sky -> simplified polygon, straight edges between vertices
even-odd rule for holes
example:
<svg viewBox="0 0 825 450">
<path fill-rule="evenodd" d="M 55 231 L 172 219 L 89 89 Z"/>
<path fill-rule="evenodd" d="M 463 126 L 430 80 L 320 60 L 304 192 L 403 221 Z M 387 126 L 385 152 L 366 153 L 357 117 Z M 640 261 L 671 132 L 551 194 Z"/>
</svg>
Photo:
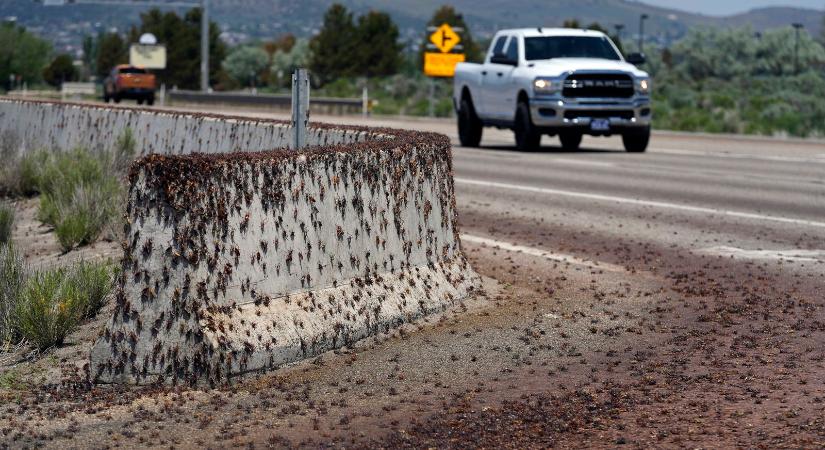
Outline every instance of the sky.
<svg viewBox="0 0 825 450">
<path fill-rule="evenodd" d="M 825 0 L 641 0 L 649 4 L 711 15 L 727 15 L 746 11 L 754 8 L 768 6 L 792 6 L 810 8 L 821 10 L 825 9 Z"/>
</svg>

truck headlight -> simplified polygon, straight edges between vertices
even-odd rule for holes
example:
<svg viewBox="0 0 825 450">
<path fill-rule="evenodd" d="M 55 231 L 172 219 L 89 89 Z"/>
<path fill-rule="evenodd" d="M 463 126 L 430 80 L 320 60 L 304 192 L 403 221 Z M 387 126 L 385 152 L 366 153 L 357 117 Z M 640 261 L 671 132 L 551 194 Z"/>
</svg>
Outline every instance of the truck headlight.
<svg viewBox="0 0 825 450">
<path fill-rule="evenodd" d="M 537 94 L 544 94 L 553 93 L 558 91 L 559 87 L 558 81 L 552 79 L 546 78 L 538 78 L 533 81 L 534 92 Z"/>
<path fill-rule="evenodd" d="M 650 92 L 651 87 L 651 83 L 649 79 L 641 79 L 638 84 L 638 91 L 643 94 L 649 94 Z"/>
</svg>

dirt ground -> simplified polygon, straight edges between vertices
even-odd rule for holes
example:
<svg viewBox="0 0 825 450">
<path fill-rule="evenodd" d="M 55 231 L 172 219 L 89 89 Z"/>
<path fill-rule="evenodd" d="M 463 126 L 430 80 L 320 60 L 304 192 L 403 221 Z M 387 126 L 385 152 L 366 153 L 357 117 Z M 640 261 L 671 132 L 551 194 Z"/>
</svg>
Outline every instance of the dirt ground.
<svg viewBox="0 0 825 450">
<path fill-rule="evenodd" d="M 595 243 L 559 234 L 548 241 L 547 247 L 586 246 L 623 270 L 607 271 L 467 243 L 463 245 L 475 269 L 485 276 L 485 293 L 450 312 L 286 368 L 240 379 L 222 388 L 91 386 L 85 383 L 81 369 L 89 346 L 108 310 L 73 334 L 65 346 L 28 359 L 22 350 L 0 365 L 0 447 L 247 448 L 326 447 L 377 448 L 671 448 L 825 448 L 825 327 L 823 275 L 772 262 L 733 260 L 633 242 Z M 62 256 L 51 234 L 33 219 L 35 202 L 22 202 L 15 237 L 34 265 L 58 263 L 77 257 L 117 257 L 118 245 L 106 242 Z M 469 218 L 464 225 L 480 227 Z"/>
</svg>

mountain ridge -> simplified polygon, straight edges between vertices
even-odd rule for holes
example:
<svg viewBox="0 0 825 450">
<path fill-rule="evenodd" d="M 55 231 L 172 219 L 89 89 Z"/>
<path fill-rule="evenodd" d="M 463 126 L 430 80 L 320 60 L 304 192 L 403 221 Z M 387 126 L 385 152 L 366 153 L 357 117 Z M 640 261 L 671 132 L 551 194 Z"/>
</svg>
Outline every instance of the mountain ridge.
<svg viewBox="0 0 825 450">
<path fill-rule="evenodd" d="M 662 45 L 668 45 L 685 34 L 689 28 L 697 26 L 744 26 L 750 24 L 755 32 L 799 22 L 816 37 L 821 32 L 823 11 L 793 7 L 766 7 L 728 16 L 713 16 L 650 5 L 639 1 L 621 0 L 557 0 L 549 3 L 545 0 L 522 0 L 516 8 L 497 0 L 454 0 L 447 2 L 436 0 L 339 0 L 357 15 L 372 9 L 389 12 L 401 30 L 402 39 L 413 42 L 423 34 L 424 25 L 436 8 L 445 3 L 451 4 L 464 15 L 472 32 L 482 38 L 489 36 L 498 28 L 541 26 L 558 26 L 566 19 L 577 19 L 584 26 L 597 21 L 612 31 L 616 24 L 624 24 L 623 39 L 636 39 L 640 14 L 647 13 L 650 17 L 645 24 L 646 37 Z M 142 6 L 85 5 L 45 6 L 26 0 L 0 0 L 0 17 L 14 16 L 19 23 L 53 41 L 59 49 L 75 50 L 84 34 L 92 34 L 112 28 L 122 31 L 139 22 L 139 13 L 150 8 Z M 231 44 L 253 38 L 268 39 L 289 31 L 300 36 L 310 36 L 320 27 L 324 12 L 334 0 L 303 0 L 299 3 L 288 0 L 212 0 L 211 15 L 225 31 L 225 37 Z M 184 8 L 162 8 L 183 12 Z"/>
</svg>

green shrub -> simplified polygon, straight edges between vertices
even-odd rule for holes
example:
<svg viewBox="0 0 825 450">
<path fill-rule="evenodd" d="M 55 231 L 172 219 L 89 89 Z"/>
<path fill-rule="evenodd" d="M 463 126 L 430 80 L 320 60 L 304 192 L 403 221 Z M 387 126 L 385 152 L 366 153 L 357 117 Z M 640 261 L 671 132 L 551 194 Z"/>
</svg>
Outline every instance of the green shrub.
<svg viewBox="0 0 825 450">
<path fill-rule="evenodd" d="M 68 274 L 70 282 L 76 285 L 84 298 L 83 317 L 88 318 L 95 316 L 105 304 L 106 298 L 113 288 L 114 276 L 112 265 L 107 263 L 93 263 L 82 261 L 72 267 Z"/>
<path fill-rule="evenodd" d="M 134 159 L 136 150 L 136 141 L 130 128 L 126 128 L 116 141 L 114 149 L 108 157 L 110 170 L 121 175 L 125 174 L 126 170 Z"/>
<path fill-rule="evenodd" d="M 83 303 L 82 294 L 73 283 L 68 283 L 63 270 L 50 270 L 36 273 L 25 285 L 15 314 L 16 324 L 21 335 L 39 349 L 43 349 L 62 344 L 65 338 L 77 325 L 83 314 Z"/>
<path fill-rule="evenodd" d="M 95 315 L 102 306 L 112 286 L 112 273 L 108 264 L 81 262 L 71 267 L 41 271 L 29 278 L 22 290 L 14 315 L 14 319 L 19 334 L 40 349 L 62 344 L 67 335 L 75 329 L 82 319 Z"/>
<path fill-rule="evenodd" d="M 0 244 L 0 346 L 5 346 L 16 340 L 18 336 L 15 324 L 15 313 L 18 306 L 21 292 L 28 273 L 22 255 L 8 242 L 7 244 Z"/>
<path fill-rule="evenodd" d="M 13 206 L 0 203 L 0 245 L 10 242 L 15 212 Z"/>
<path fill-rule="evenodd" d="M 55 230 L 58 240 L 64 250 L 68 251 L 79 245 L 87 245 L 95 241 L 101 234 L 110 220 L 115 217 L 120 206 L 121 190 L 116 180 L 104 180 L 97 184 L 87 185 L 83 184 L 75 187 L 71 198 L 59 200 L 57 204 L 47 196 L 41 197 L 41 210 L 44 214 L 53 214 L 57 217 L 54 222 Z"/>
<path fill-rule="evenodd" d="M 22 156 L 18 162 L 18 177 L 16 186 L 14 190 L 18 194 L 30 196 L 41 192 L 41 186 L 43 182 L 43 171 L 50 161 L 52 152 L 45 149 L 40 149 L 27 153 Z"/>
<path fill-rule="evenodd" d="M 37 216 L 39 220 L 54 227 L 59 241 L 64 250 L 68 251 L 78 245 L 86 245 L 95 241 L 101 234 L 109 220 L 116 216 L 122 201 L 122 191 L 115 168 L 125 160 L 124 152 L 129 150 L 129 144 L 120 144 L 123 150 L 103 152 L 97 154 L 81 148 L 65 152 L 55 152 L 43 159 L 36 172 L 32 171 L 31 178 L 36 180 L 37 190 L 41 193 L 40 204 Z"/>
</svg>

